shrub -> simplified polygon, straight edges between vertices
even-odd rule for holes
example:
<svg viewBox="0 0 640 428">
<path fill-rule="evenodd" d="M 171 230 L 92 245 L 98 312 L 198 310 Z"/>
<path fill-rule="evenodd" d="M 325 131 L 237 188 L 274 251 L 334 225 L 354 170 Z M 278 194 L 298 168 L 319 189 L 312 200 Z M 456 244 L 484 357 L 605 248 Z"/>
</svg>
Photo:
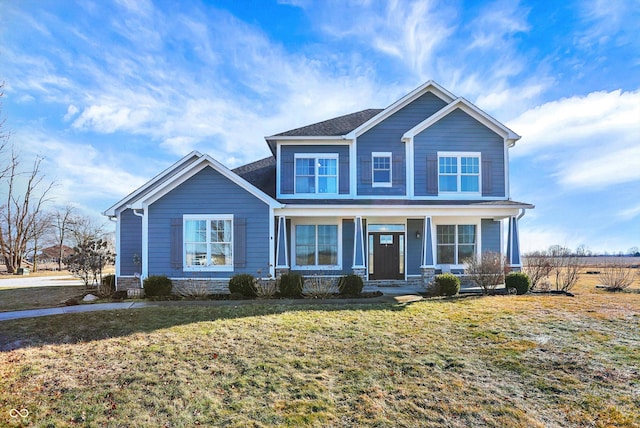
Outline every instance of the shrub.
<svg viewBox="0 0 640 428">
<path fill-rule="evenodd" d="M 279 290 L 282 297 L 298 298 L 302 296 L 303 285 L 304 281 L 303 277 L 300 274 L 293 272 L 282 274 L 279 280 Z"/>
<path fill-rule="evenodd" d="M 97 293 L 99 297 L 109 297 L 114 294 L 116 290 L 116 286 L 115 275 L 111 274 L 102 277 L 101 282 L 98 286 Z"/>
<path fill-rule="evenodd" d="M 257 279 L 254 285 L 256 296 L 262 298 L 273 298 L 278 290 L 278 286 L 276 280 L 272 278 L 267 278 L 263 279 Z"/>
<path fill-rule="evenodd" d="M 610 261 L 600 268 L 599 279 L 608 291 L 621 291 L 629 287 L 634 282 L 636 274 L 630 267 L 625 265 L 625 264 L 614 261 Z"/>
<path fill-rule="evenodd" d="M 489 251 L 481 253 L 480 258 L 472 257 L 465 260 L 465 273 L 471 281 L 483 289 L 484 295 L 494 291 L 497 285 L 503 283 L 504 279 L 504 273 L 505 259 L 501 254 Z"/>
<path fill-rule="evenodd" d="M 341 295 L 352 296 L 359 296 L 361 293 L 364 285 L 363 281 L 361 277 L 355 274 L 351 274 L 343 276 L 339 280 L 338 285 L 339 291 Z"/>
<path fill-rule="evenodd" d="M 510 272 L 505 278 L 505 285 L 507 290 L 514 289 L 516 290 L 516 294 L 520 295 L 525 294 L 529 291 L 531 283 L 529 276 L 525 273 L 521 272 Z"/>
<path fill-rule="evenodd" d="M 237 274 L 232 276 L 229 282 L 229 290 L 231 294 L 241 294 L 246 297 L 256 297 L 255 284 L 255 278 L 250 274 Z"/>
<path fill-rule="evenodd" d="M 337 281 L 333 278 L 320 275 L 307 278 L 305 278 L 303 296 L 307 298 L 322 299 L 330 297 L 338 293 Z"/>
<path fill-rule="evenodd" d="M 179 282 L 174 288 L 174 293 L 182 297 L 193 299 L 201 299 L 206 297 L 210 294 L 209 289 L 205 281 L 201 281 L 191 279 Z"/>
<path fill-rule="evenodd" d="M 456 276 L 450 273 L 446 273 L 435 276 L 435 280 L 436 288 L 440 294 L 446 296 L 452 296 L 458 294 L 460 287 L 460 279 Z"/>
<path fill-rule="evenodd" d="M 167 276 L 161 275 L 153 275 L 144 279 L 143 284 L 145 295 L 149 297 L 160 296 L 170 296 L 172 289 L 172 282 Z"/>
</svg>

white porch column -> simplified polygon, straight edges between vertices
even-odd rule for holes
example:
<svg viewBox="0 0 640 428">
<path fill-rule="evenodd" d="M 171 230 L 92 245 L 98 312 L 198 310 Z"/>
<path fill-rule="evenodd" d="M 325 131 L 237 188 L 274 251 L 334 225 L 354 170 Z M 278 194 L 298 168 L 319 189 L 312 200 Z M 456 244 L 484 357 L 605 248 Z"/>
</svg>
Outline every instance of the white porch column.
<svg viewBox="0 0 640 428">
<path fill-rule="evenodd" d="M 435 276 L 435 257 L 432 220 L 431 216 L 425 216 L 424 223 L 422 249 L 422 263 L 420 267 L 421 271 L 423 283 L 427 288 Z"/>
<path fill-rule="evenodd" d="M 365 251 L 364 240 L 363 225 L 361 216 L 357 216 L 355 219 L 354 236 L 354 249 L 353 264 L 352 268 L 354 273 L 362 277 L 366 276 Z"/>
<path fill-rule="evenodd" d="M 517 217 L 513 216 L 509 218 L 508 236 L 507 247 L 507 262 L 509 266 L 513 270 L 520 270 L 521 266 L 520 250 L 519 245 L 519 241 L 518 222 Z"/>
<path fill-rule="evenodd" d="M 276 244 L 276 277 L 280 273 L 286 272 L 289 268 L 288 260 L 288 256 L 286 228 L 286 220 L 285 216 L 278 216 L 278 232 Z"/>
</svg>

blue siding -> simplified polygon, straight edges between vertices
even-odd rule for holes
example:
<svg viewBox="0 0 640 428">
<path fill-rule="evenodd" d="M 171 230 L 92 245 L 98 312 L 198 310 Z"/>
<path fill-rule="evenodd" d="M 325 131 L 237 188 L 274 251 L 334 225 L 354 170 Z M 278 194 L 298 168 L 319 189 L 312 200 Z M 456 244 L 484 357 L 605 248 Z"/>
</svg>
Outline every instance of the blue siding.
<svg viewBox="0 0 640 428">
<path fill-rule="evenodd" d="M 357 194 L 362 195 L 406 195 L 406 145 L 401 140 L 403 134 L 445 106 L 445 102 L 431 93 L 426 93 L 357 138 L 357 169 L 358 179 Z M 371 152 L 391 152 L 393 163 L 392 187 L 373 187 L 371 183 Z"/>
<path fill-rule="evenodd" d="M 154 203 L 149 208 L 149 275 L 162 275 L 184 277 L 217 278 L 227 278 L 237 273 L 248 273 L 256 275 L 257 271 L 268 272 L 270 240 L 269 231 L 269 206 L 219 173 L 212 168 L 207 167 Z M 233 214 L 235 218 L 246 218 L 246 262 L 242 268 L 235 268 L 233 272 L 183 272 L 182 267 L 173 267 L 171 263 L 171 219 L 182 218 L 184 214 Z M 239 244 L 235 243 L 234 252 Z"/>
<path fill-rule="evenodd" d="M 424 223 L 424 219 L 407 219 L 407 226 L 406 238 L 407 242 L 407 275 L 417 275 L 421 273 L 420 268 L 422 262 L 421 258 L 422 254 L 423 239 L 427 238 L 423 235 Z M 416 237 L 416 232 L 420 232 L 421 238 Z"/>
<path fill-rule="evenodd" d="M 500 238 L 501 226 L 501 222 L 490 219 L 481 219 L 481 229 L 482 247 L 481 252 L 491 251 L 492 252 L 501 253 L 501 242 Z"/>
<path fill-rule="evenodd" d="M 504 139 L 464 112 L 458 109 L 452 112 L 414 138 L 414 159 L 415 171 L 414 175 L 415 195 L 419 196 L 436 195 L 429 191 L 427 164 L 431 167 L 438 168 L 434 162 L 429 163 L 427 159 L 437 159 L 437 151 L 460 151 L 481 152 L 482 169 L 490 168 L 490 171 L 482 171 L 483 191 L 483 196 L 492 196 L 501 197 L 505 196 Z M 431 173 L 437 180 L 437 170 Z"/>
<path fill-rule="evenodd" d="M 120 245 L 120 251 L 117 255 L 120 265 L 120 275 L 129 276 L 135 273 L 141 273 L 142 266 L 134 264 L 134 256 L 137 254 L 141 263 L 142 251 L 142 218 L 135 215 L 131 209 L 126 209 L 120 215 L 119 239 Z"/>
<path fill-rule="evenodd" d="M 323 153 L 338 154 L 338 182 L 339 194 L 349 194 L 350 190 L 349 167 L 349 145 L 321 145 L 282 145 L 280 155 L 280 192 L 283 194 L 295 194 L 294 186 L 295 176 L 295 153 Z M 317 197 L 324 197 L 322 194 Z"/>
</svg>

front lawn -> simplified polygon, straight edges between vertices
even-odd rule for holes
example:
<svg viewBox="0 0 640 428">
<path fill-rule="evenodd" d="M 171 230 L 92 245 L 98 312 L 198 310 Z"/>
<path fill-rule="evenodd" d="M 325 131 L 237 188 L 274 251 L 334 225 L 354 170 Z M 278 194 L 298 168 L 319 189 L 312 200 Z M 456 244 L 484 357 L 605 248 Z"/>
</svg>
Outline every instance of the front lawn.
<svg viewBox="0 0 640 428">
<path fill-rule="evenodd" d="M 590 286 L 572 297 L 553 295 L 498 296 L 427 300 L 407 305 L 379 304 L 293 306 L 274 301 L 238 305 L 172 306 L 122 311 L 76 314 L 0 322 L 0 348 L 16 350 L 0 352 L 0 424 L 52 426 L 279 426 L 634 426 L 640 425 L 640 294 L 597 291 Z M 27 418 L 9 416 L 10 409 L 28 410 Z"/>
</svg>

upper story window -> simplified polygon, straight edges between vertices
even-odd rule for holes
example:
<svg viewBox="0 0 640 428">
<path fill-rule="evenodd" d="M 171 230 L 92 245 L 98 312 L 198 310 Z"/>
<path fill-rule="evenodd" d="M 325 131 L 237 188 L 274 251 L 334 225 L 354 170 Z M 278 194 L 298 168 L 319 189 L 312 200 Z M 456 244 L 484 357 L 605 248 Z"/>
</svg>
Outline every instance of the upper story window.
<svg viewBox="0 0 640 428">
<path fill-rule="evenodd" d="M 184 267 L 188 270 L 233 270 L 233 215 L 189 215 L 184 217 L 183 231 L 184 253 Z"/>
<path fill-rule="evenodd" d="M 295 159 L 295 193 L 324 194 L 338 194 L 338 154 L 296 154 Z"/>
<path fill-rule="evenodd" d="M 390 152 L 372 152 L 372 183 L 373 187 L 390 187 L 392 184 L 392 173 L 391 169 L 392 165 Z"/>
<path fill-rule="evenodd" d="M 438 155 L 438 174 L 439 192 L 476 193 L 480 192 L 480 153 L 454 153 L 440 152 Z"/>
</svg>

